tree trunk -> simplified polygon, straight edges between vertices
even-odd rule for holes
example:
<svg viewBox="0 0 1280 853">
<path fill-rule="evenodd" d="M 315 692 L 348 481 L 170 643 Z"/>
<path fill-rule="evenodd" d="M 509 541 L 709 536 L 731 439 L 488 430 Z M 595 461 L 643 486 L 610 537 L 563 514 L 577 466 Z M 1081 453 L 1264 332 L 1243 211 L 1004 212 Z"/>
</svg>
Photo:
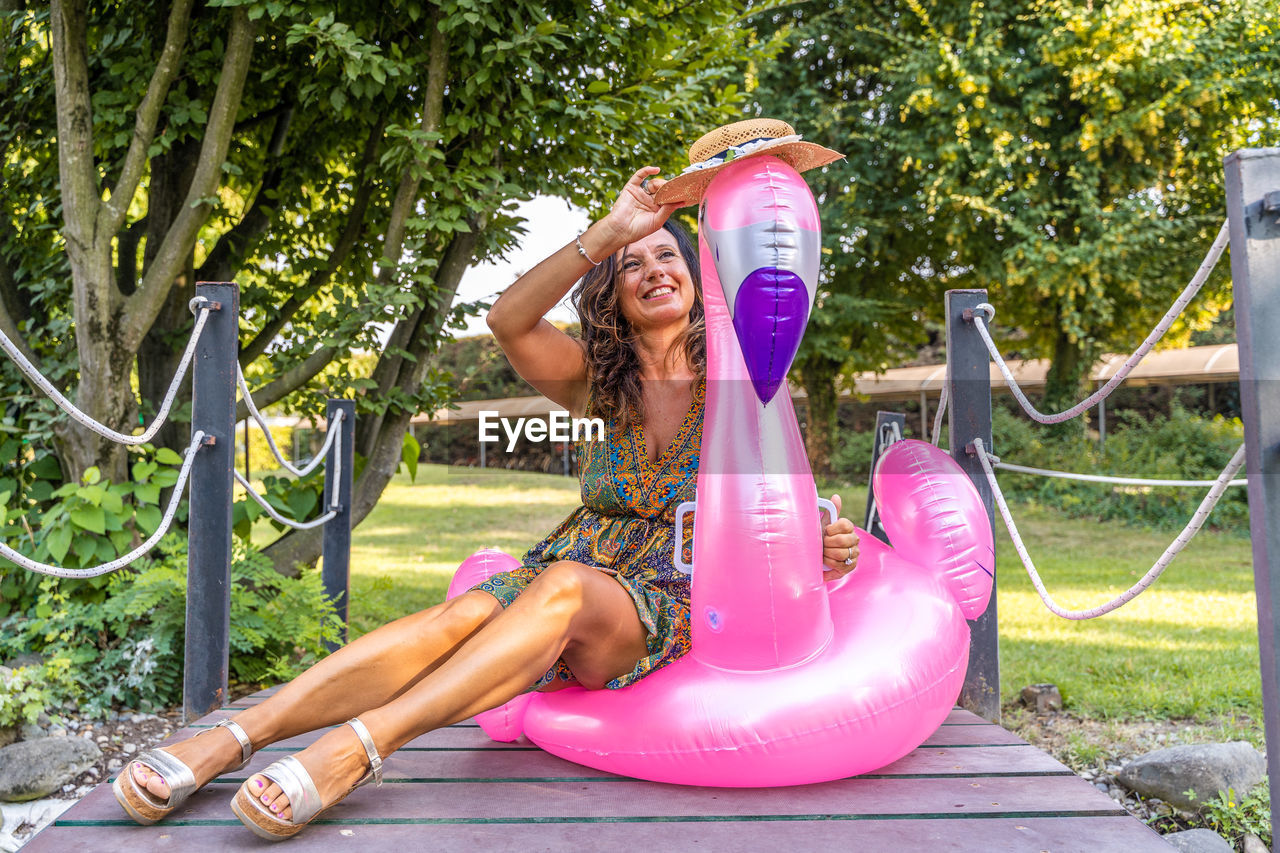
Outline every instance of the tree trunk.
<svg viewBox="0 0 1280 853">
<path fill-rule="evenodd" d="M 193 254 L 186 263 L 183 275 L 174 282 L 166 302 L 141 344 L 137 357 L 140 396 L 148 406 L 148 424 L 164 398 L 188 341 L 193 322 L 187 303 L 194 294 Z M 167 153 L 152 158 L 145 247 L 143 251 L 143 271 L 152 263 L 165 234 L 174 222 L 186 197 L 194 170 L 192 166 L 199 145 L 190 140 Z M 189 441 L 171 415 L 157 434 L 152 444 L 181 451 Z M 179 402 L 190 399 L 191 378 L 189 373 L 176 397 Z"/>
<path fill-rule="evenodd" d="M 1086 395 L 1084 379 L 1091 364 L 1086 348 L 1079 342 L 1072 342 L 1065 332 L 1059 331 L 1056 335 L 1051 363 L 1046 378 L 1045 391 L 1039 409 L 1046 414 L 1057 413 L 1074 405 Z M 1084 417 L 1048 427 L 1053 434 L 1064 436 L 1084 431 L 1088 422 L 1088 413 Z"/>
<path fill-rule="evenodd" d="M 463 274 L 472 260 L 483 223 L 473 220 L 470 232 L 455 235 L 441 261 L 436 280 L 439 310 L 423 305 L 406 324 L 410 326 L 406 348 L 413 358 L 396 357 L 398 370 L 394 387 L 411 395 L 416 393 L 426 378 L 442 327 Z M 378 419 L 357 420 L 356 429 L 377 430 L 372 436 L 365 434 L 364 445 L 369 447 L 364 468 L 353 485 L 352 510 L 352 527 L 358 525 L 371 511 L 400 464 L 403 439 L 413 412 L 394 406 Z M 299 565 L 312 565 L 320 557 L 322 548 L 322 528 L 289 532 L 264 550 L 278 571 L 291 576 L 297 575 Z M 357 438 L 356 447 L 362 447 L 361 441 Z"/>
</svg>

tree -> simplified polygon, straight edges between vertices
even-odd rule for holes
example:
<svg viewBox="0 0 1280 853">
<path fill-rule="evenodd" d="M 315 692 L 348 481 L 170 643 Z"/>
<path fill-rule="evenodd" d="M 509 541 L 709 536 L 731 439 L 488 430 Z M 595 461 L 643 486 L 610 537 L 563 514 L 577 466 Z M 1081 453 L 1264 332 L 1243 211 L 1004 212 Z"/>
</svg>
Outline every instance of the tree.
<svg viewBox="0 0 1280 853">
<path fill-rule="evenodd" d="M 898 270 L 932 283 L 928 304 L 940 306 L 943 290 L 965 281 L 990 288 L 1001 326 L 1020 330 L 1022 354 L 1052 359 L 1044 406 L 1073 403 L 1096 356 L 1135 346 L 1190 278 L 1222 221 L 1222 156 L 1238 147 L 1275 138 L 1280 60 L 1273 49 L 1280 11 L 1262 0 L 1199 4 L 1170 1 L 1027 0 L 998 4 L 874 0 L 866 3 L 810 3 L 796 8 L 791 24 L 819 105 L 831 108 L 836 131 L 870 171 L 844 189 L 852 212 L 876 223 L 891 206 L 873 193 L 891 191 L 904 216 L 884 236 L 917 244 L 897 260 Z M 1176 327 L 1171 340 L 1180 341 L 1230 303 L 1223 268 Z M 833 256 L 831 280 L 847 294 L 863 293 L 863 277 L 836 273 L 846 256 Z"/>
<path fill-rule="evenodd" d="M 405 0 L 313 4 L 283 0 L 230 0 L 88 4 L 81 0 L 57 0 L 47 9 L 6 0 L 0 129 L 5 175 L 0 233 L 0 328 L 25 345 L 47 373 L 75 387 L 75 402 L 93 417 L 125 431 L 158 402 L 191 327 L 186 305 L 196 280 L 236 280 L 242 289 L 241 360 L 261 406 L 279 402 L 316 414 L 325 396 L 359 395 L 356 450 L 364 460 L 354 489 L 353 520 L 366 516 L 397 466 L 408 419 L 419 409 L 433 410 L 449 395 L 431 360 L 450 318 L 456 285 L 468 264 L 503 253 L 522 234 L 513 203 L 543 192 L 598 209 L 637 164 L 666 156 L 685 144 L 678 129 L 712 125 L 736 112 L 738 68 L 772 50 L 739 25 L 739 4 L 644 2 L 618 14 L 592 4 Z M 60 421 L 53 428 L 58 454 L 69 477 L 94 464 L 115 480 L 127 477 L 123 451 Z M 317 558 L 320 536 L 303 531 L 283 538 L 270 551 L 281 568 Z M 370 377 L 353 378 L 347 360 L 357 346 L 380 353 Z M 172 430 L 161 440 L 181 446 Z"/>
</svg>

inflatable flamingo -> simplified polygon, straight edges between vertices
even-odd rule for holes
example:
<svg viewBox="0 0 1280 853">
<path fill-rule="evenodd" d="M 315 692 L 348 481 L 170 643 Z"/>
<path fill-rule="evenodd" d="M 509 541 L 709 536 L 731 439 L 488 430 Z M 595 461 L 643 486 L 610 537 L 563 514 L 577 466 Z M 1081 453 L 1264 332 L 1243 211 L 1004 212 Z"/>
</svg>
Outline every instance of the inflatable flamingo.
<svg viewBox="0 0 1280 853">
<path fill-rule="evenodd" d="M 692 579 L 692 652 L 624 689 L 589 691 L 578 688 L 522 697 L 477 719 L 492 737 L 509 741 L 523 732 L 537 746 L 574 762 L 638 778 L 693 785 L 772 786 L 831 780 L 870 771 L 909 753 L 941 724 L 959 694 L 968 657 L 969 625 L 985 608 L 991 591 L 992 535 L 978 493 L 950 457 L 924 442 L 898 442 L 882 458 L 872 484 L 893 549 L 861 530 L 857 571 L 824 585 L 817 495 L 785 380 L 808 319 L 818 281 L 820 233 L 815 201 L 798 172 L 776 156 L 756 156 L 726 165 L 713 179 L 702 198 L 699 233 L 707 332 L 707 398 L 697 486 Z M 476 555 L 461 566 L 453 588 L 459 591 L 516 561 L 490 550 Z"/>
</svg>

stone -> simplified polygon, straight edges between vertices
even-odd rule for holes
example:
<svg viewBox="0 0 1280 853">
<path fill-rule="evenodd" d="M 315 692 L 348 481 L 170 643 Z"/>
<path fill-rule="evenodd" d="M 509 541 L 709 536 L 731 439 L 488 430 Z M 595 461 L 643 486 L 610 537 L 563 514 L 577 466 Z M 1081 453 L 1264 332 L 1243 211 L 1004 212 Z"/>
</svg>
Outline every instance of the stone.
<svg viewBox="0 0 1280 853">
<path fill-rule="evenodd" d="M 1163 836 L 1164 840 L 1181 853 L 1234 853 L 1234 849 L 1229 843 L 1216 833 L 1208 829 L 1199 828 L 1167 834 Z"/>
<path fill-rule="evenodd" d="M 1194 811 L 1230 787 L 1240 797 L 1262 780 L 1266 772 L 1265 758 L 1247 742 L 1233 742 L 1175 746 L 1155 751 L 1129 761 L 1117 775 L 1117 780 L 1127 788 L 1147 797 L 1157 797 L 1182 809 Z M 1195 792 L 1194 799 L 1186 795 L 1188 789 Z"/>
<path fill-rule="evenodd" d="M 1260 837 L 1251 833 L 1246 833 L 1242 840 L 1242 853 L 1270 853 L 1267 847 Z"/>
<path fill-rule="evenodd" d="M 14 742 L 19 739 L 20 728 L 16 726 L 11 726 L 7 727 L 0 727 L 0 747 L 4 747 Z"/>
<path fill-rule="evenodd" d="M 1063 710 L 1063 699 L 1058 687 L 1053 684 L 1034 684 L 1023 688 L 1020 695 L 1020 700 L 1023 705 L 1033 709 L 1036 713 L 1041 715 Z"/>
<path fill-rule="evenodd" d="M 33 723 L 25 723 L 20 728 L 20 740 L 25 741 L 35 740 L 46 736 L 47 732 L 37 724 Z"/>
<path fill-rule="evenodd" d="M 18 742 L 0 749 L 0 801 L 22 802 L 43 797 L 55 791 L 94 764 L 101 754 L 96 745 L 83 739 L 61 737 Z"/>
</svg>

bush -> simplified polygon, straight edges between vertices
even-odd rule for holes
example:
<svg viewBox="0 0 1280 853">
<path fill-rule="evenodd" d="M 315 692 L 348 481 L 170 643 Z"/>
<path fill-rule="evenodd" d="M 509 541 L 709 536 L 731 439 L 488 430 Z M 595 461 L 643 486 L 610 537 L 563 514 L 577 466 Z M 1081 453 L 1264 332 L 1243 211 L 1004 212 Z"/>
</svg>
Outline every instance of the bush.
<svg viewBox="0 0 1280 853">
<path fill-rule="evenodd" d="M 47 704 L 75 703 L 95 715 L 115 706 L 137 709 L 157 709 L 181 702 L 186 582 L 186 547 L 184 538 L 170 535 L 158 547 L 159 557 L 107 576 L 101 600 L 78 594 L 74 582 L 43 578 L 31 608 L 0 621 L 0 658 L 31 651 L 46 657 L 46 667 L 60 658 L 69 661 L 67 681 L 47 683 Z M 292 678 L 325 653 L 324 642 L 339 639 L 339 625 L 334 607 L 324 595 L 319 572 L 309 571 L 294 579 L 279 575 L 261 554 L 238 543 L 233 556 L 231 602 L 231 674 L 235 680 L 256 684 Z"/>
<path fill-rule="evenodd" d="M 1168 416 L 1143 417 L 1123 410 L 1115 414 L 1116 429 L 1108 435 L 1104 448 L 1082 432 L 1055 437 L 1025 419 L 998 408 L 993 413 L 994 452 L 1006 461 L 1030 466 L 1076 472 L 1142 478 L 1215 480 L 1244 438 L 1240 419 L 1204 418 L 1191 413 L 1175 401 Z M 1135 487 L 1085 483 L 1003 471 L 1000 475 L 1001 488 L 1008 499 L 1041 504 L 1074 516 L 1102 521 L 1117 521 L 1162 529 L 1181 529 L 1194 513 L 1209 488 Z M 1248 511 L 1246 490 L 1237 487 L 1227 490 L 1207 522 L 1211 528 L 1247 533 Z"/>
</svg>

